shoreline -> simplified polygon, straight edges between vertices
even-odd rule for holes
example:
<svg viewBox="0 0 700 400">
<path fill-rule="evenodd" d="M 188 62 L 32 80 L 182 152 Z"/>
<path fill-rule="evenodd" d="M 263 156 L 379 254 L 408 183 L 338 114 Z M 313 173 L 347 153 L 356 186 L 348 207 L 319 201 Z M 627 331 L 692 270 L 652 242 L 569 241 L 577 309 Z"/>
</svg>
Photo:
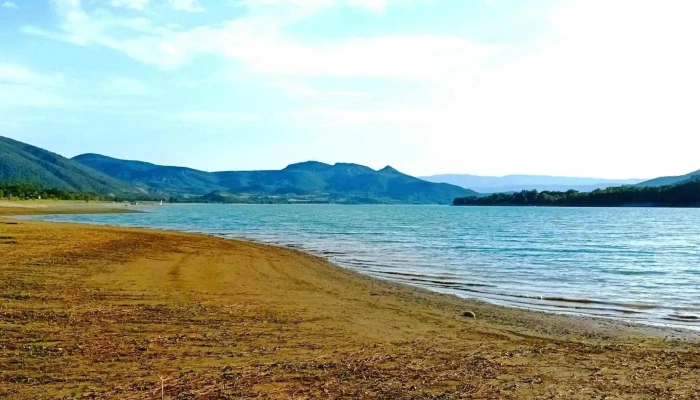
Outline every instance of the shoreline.
<svg viewBox="0 0 700 400">
<path fill-rule="evenodd" d="M 623 315 L 632 311 L 611 309 L 605 311 L 617 312 L 621 315 L 603 315 L 579 309 L 578 304 L 600 304 L 604 306 L 618 306 L 625 307 L 625 304 L 604 302 L 599 300 L 570 298 L 561 295 L 542 298 L 526 295 L 483 292 L 484 296 L 462 294 L 430 286 L 406 282 L 359 270 L 334 260 L 323 251 L 316 251 L 307 249 L 299 245 L 289 245 L 239 236 L 234 237 L 221 234 L 208 233 L 195 230 L 190 231 L 167 228 L 162 228 L 134 225 L 127 225 L 123 226 L 106 223 L 63 221 L 45 221 L 57 223 L 72 223 L 88 225 L 122 228 L 132 228 L 190 234 L 199 234 L 217 238 L 254 243 L 302 252 L 319 258 L 341 268 L 349 270 L 371 278 L 403 285 L 412 288 L 417 288 L 439 294 L 455 296 L 466 301 L 474 301 L 484 303 L 492 306 L 578 318 L 583 318 L 618 323 L 624 326 L 636 326 L 642 329 L 648 328 L 689 331 L 700 336 L 700 328 L 697 324 L 697 319 L 648 318 L 644 319 L 634 318 L 627 318 Z M 41 221 L 45 220 L 31 218 L 38 215 L 27 215 L 27 219 Z M 72 212 L 65 212 L 62 214 L 75 214 Z M 547 303 L 537 303 L 538 299 Z M 128 210 L 137 213 L 144 211 Z"/>
<path fill-rule="evenodd" d="M 37 215 L 90 214 L 112 214 L 135 213 L 142 213 L 140 211 L 125 207 L 122 203 L 102 202 L 93 202 L 89 203 L 78 201 L 47 200 L 14 201 L 4 200 L 0 200 L 0 218 L 5 217 L 17 217 Z"/>
<path fill-rule="evenodd" d="M 0 263 L 5 282 L 0 285 L 0 363 L 0 393 L 10 398 L 55 398 L 74 392 L 101 398 L 159 398 L 160 376 L 167 377 L 166 396 L 205 392 L 238 396 L 261 394 L 271 398 L 310 397 L 366 396 L 404 398 L 471 393 L 478 398 L 525 398 L 536 397 L 589 398 L 597 393 L 643 398 L 666 397 L 688 398 L 697 391 L 700 374 L 698 334 L 686 329 L 642 327 L 636 324 L 505 307 L 378 279 L 331 263 L 327 259 L 298 250 L 253 242 L 180 232 L 20 220 L 4 218 L 14 211 L 0 208 L 0 248 L 8 254 Z M 643 382 L 630 383 L 633 376 L 644 376 Z M 461 315 L 469 310 L 476 318 Z"/>
<path fill-rule="evenodd" d="M 297 251 L 312 257 L 315 257 L 334 266 L 369 278 L 402 286 L 408 289 L 414 289 L 423 290 L 430 293 L 446 296 L 452 296 L 467 302 L 475 302 L 499 308 L 516 309 L 528 312 L 541 313 L 567 317 L 595 320 L 602 323 L 609 322 L 617 323 L 625 327 L 637 327 L 641 329 L 648 328 L 673 331 L 687 331 L 693 333 L 689 336 L 700 340 L 700 326 L 667 323 L 650 320 L 626 319 L 620 316 L 606 316 L 577 311 L 570 307 L 562 307 L 560 311 L 546 307 L 536 308 L 533 303 L 519 302 L 482 297 L 461 295 L 439 290 L 429 287 L 401 282 L 393 279 L 365 273 L 351 267 L 344 266 L 325 255 L 298 247 L 278 244 L 242 237 L 231 238 L 223 236 L 198 232 L 189 232 L 164 228 L 160 230 L 169 232 L 202 235 L 211 237 L 257 244 L 293 251 Z M 574 304 L 602 303 L 596 300 L 582 299 L 548 298 L 541 300 Z M 537 298 L 521 295 L 510 295 L 518 299 L 537 300 Z M 153 228 L 139 226 L 130 228 L 149 230 Z M 98 226 L 115 227 L 119 226 L 107 224 L 101 224 Z M 76 222 L 68 222 L 89 225 L 95 225 L 90 223 Z M 62 222 L 47 221 L 53 223 L 66 223 Z M 495 294 L 497 296 L 505 296 L 507 295 Z M 662 336 L 659 332 L 656 336 Z"/>
<path fill-rule="evenodd" d="M 700 340 L 700 326 L 680 323 L 666 322 L 649 319 L 648 320 L 628 319 L 621 316 L 613 316 L 599 315 L 577 311 L 571 307 L 566 307 L 559 310 L 550 308 L 556 306 L 556 300 L 550 305 L 546 304 L 542 307 L 538 307 L 534 304 L 514 301 L 494 299 L 489 297 L 467 296 L 440 290 L 429 287 L 402 282 L 393 279 L 362 272 L 334 261 L 328 256 L 296 246 L 290 246 L 242 237 L 232 237 L 195 231 L 183 231 L 175 229 L 161 228 L 155 228 L 144 226 L 121 226 L 104 223 L 49 221 L 32 218 L 44 215 L 69 215 L 135 213 L 145 213 L 141 210 L 114 208 L 119 203 L 97 202 L 91 205 L 85 205 L 80 202 L 72 202 L 69 206 L 49 207 L 45 206 L 31 207 L 35 211 L 30 214 L 11 215 L 9 216 L 31 221 L 51 223 L 109 227 L 127 229 L 139 229 L 147 231 L 157 231 L 188 234 L 202 235 L 215 238 L 251 243 L 299 252 L 309 256 L 314 257 L 333 266 L 353 272 L 366 277 L 403 286 L 407 289 L 417 289 L 440 295 L 453 296 L 464 301 L 482 303 L 486 305 L 500 308 L 521 310 L 527 312 L 541 313 L 573 318 L 578 318 L 607 323 L 611 322 L 627 328 L 634 327 L 641 329 L 654 329 L 652 335 L 656 337 L 664 336 L 664 331 L 689 332 L 688 337 L 694 337 Z M 575 304 L 580 303 L 595 303 L 595 300 L 580 299 L 568 300 L 564 299 L 560 302 Z M 529 297 L 522 295 L 509 295 L 517 299 L 538 300 L 534 297 Z M 0 219 L 3 215 L 3 205 L 0 201 Z M 496 296 L 509 296 L 501 294 L 492 294 Z"/>
<path fill-rule="evenodd" d="M 529 312 L 591 321 L 603 325 L 613 323 L 622 328 L 640 329 L 650 336 L 659 338 L 666 337 L 669 332 L 680 334 L 677 338 L 690 339 L 700 341 L 700 327 L 652 321 L 626 319 L 622 317 L 596 315 L 584 312 L 570 311 L 566 309 L 558 310 L 530 307 L 513 302 L 501 301 L 485 298 L 462 296 L 421 286 L 406 283 L 361 272 L 355 269 L 341 265 L 333 261 L 329 257 L 300 248 L 271 243 L 263 241 L 245 238 L 230 238 L 213 234 L 183 231 L 165 228 L 160 229 L 138 226 L 124 227 L 105 223 L 101 224 L 82 222 L 46 221 L 33 219 L 36 215 L 19 215 L 10 217 L 41 223 L 79 225 L 121 229 L 132 229 L 156 232 L 165 232 L 189 235 L 199 235 L 219 239 L 260 245 L 300 253 L 306 256 L 316 258 L 321 262 L 328 263 L 330 267 L 337 268 L 354 273 L 367 278 L 395 285 L 401 289 L 411 291 L 416 290 L 441 296 L 454 297 L 467 303 L 471 302 L 501 309 L 511 309 Z M 589 302 L 584 300 L 570 301 L 570 303 Z M 685 331 L 688 335 L 682 335 Z"/>
</svg>

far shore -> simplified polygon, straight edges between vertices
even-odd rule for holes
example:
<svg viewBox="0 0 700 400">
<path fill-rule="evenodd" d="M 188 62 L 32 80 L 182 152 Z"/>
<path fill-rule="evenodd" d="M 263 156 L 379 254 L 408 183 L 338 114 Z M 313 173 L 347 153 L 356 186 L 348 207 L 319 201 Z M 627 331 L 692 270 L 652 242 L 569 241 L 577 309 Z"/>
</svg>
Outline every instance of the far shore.
<svg viewBox="0 0 700 400">
<path fill-rule="evenodd" d="M 0 397 L 12 399 L 95 398 L 211 399 L 249 397 L 280 398 L 466 398 L 511 399 L 534 398 L 693 398 L 700 390 L 700 333 L 679 329 L 636 325 L 601 319 L 559 315 L 497 306 L 374 279 L 336 266 L 323 259 L 299 251 L 254 243 L 192 234 L 61 223 L 46 223 L 9 218 L 16 215 L 134 212 L 121 204 L 66 202 L 0 202 L 0 377 Z"/>
<path fill-rule="evenodd" d="M 71 201 L 61 200 L 22 200 L 16 201 L 0 199 L 0 216 L 15 216 L 38 215 L 63 214 L 91 214 L 136 213 L 141 212 L 132 208 L 129 203 L 99 202 Z"/>
</svg>

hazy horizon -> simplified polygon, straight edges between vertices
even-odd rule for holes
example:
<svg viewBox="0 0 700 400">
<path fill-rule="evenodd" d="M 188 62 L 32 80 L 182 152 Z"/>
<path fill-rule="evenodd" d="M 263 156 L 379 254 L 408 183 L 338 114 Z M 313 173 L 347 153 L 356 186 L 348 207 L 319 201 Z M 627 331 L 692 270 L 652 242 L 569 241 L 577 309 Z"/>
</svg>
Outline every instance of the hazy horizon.
<svg viewBox="0 0 700 400">
<path fill-rule="evenodd" d="M 553 175 L 531 174 L 523 174 L 515 173 L 517 174 L 494 175 L 477 175 L 465 173 L 440 173 L 436 174 L 420 176 L 420 177 L 425 178 L 455 176 L 468 176 L 490 178 L 504 178 L 525 176 L 534 178 L 535 177 L 541 177 L 545 178 L 548 177 L 568 179 L 592 179 L 594 180 L 599 179 L 605 181 L 629 181 L 638 180 L 640 181 L 652 178 L 637 178 L 633 177 L 629 178 L 604 178 L 592 176 L 571 176 Z"/>
<path fill-rule="evenodd" d="M 700 30 L 694 19 L 700 7 L 696 2 L 540 0 L 525 3 L 502 0 L 453 1 L 443 0 L 243 0 L 223 2 L 210 0 L 114 0 L 102 2 L 83 0 L 0 1 L 0 134 L 70 157 L 85 153 L 212 171 L 280 169 L 301 161 L 351 162 L 377 169 L 389 165 L 409 175 L 466 174 L 482 176 L 531 175 L 609 179 L 641 179 L 684 174 L 700 169 L 693 146 L 700 124 L 695 115 L 700 105 L 700 58 L 693 49 Z"/>
</svg>

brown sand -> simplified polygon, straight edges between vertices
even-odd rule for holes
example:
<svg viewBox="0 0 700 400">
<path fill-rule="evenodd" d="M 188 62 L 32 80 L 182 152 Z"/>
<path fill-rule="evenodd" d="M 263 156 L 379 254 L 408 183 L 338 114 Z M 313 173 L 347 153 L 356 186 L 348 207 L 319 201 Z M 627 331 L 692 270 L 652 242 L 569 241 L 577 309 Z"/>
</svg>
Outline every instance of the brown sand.
<svg viewBox="0 0 700 400">
<path fill-rule="evenodd" d="M 487 398 L 492 399 L 565 398 L 696 399 L 700 394 L 700 344 L 689 331 L 628 326 L 616 322 L 504 308 L 372 279 L 334 266 L 321 259 L 299 252 L 265 245 L 186 234 L 65 224 L 40 223 L 0 217 L 0 398 L 19 399 L 80 398 L 151 399 L 318 398 Z M 17 214 L 17 208 L 0 208 L 0 215 Z M 462 316 L 466 310 L 476 313 L 476 319 Z"/>
</svg>

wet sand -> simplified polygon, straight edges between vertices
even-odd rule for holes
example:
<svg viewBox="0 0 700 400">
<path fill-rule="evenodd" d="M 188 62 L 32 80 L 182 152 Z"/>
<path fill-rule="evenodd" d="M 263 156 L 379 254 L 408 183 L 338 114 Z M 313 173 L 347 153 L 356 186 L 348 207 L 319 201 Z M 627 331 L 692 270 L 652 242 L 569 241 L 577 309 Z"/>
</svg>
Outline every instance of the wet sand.
<svg viewBox="0 0 700 400">
<path fill-rule="evenodd" d="M 87 398 L 143 399 L 308 398 L 488 398 L 492 399 L 563 398 L 692 399 L 700 392 L 700 341 L 693 331 L 630 325 L 614 321 L 551 314 L 496 306 L 369 278 L 301 252 L 265 245 L 189 234 L 68 224 L 55 224 L 12 219 L 8 215 L 87 211 L 83 205 L 62 204 L 36 208 L 0 206 L 0 349 L 0 398 L 20 399 Z M 110 212 L 110 204 L 89 206 L 89 212 Z M 469 310 L 476 318 L 463 316 Z"/>
</svg>

